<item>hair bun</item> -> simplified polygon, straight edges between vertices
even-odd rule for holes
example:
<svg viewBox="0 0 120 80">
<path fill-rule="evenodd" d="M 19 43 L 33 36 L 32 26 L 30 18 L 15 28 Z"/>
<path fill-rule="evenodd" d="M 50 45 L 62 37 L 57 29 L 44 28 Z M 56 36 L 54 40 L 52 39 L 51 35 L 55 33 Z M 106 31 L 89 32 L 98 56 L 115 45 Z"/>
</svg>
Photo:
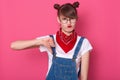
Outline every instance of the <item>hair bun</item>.
<svg viewBox="0 0 120 80">
<path fill-rule="evenodd" d="M 74 2 L 73 5 L 74 8 L 78 8 L 79 6 L 79 2 Z"/>
<path fill-rule="evenodd" d="M 59 10 L 60 6 L 59 4 L 54 4 L 54 8 L 58 10 Z"/>
</svg>

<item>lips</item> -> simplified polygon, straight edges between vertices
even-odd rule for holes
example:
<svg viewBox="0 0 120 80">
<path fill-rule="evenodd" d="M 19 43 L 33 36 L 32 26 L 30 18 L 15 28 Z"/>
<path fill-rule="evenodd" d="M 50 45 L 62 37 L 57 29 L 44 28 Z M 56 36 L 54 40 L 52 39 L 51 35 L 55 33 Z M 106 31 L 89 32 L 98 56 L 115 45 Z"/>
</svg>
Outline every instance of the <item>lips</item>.
<svg viewBox="0 0 120 80">
<path fill-rule="evenodd" d="M 68 26 L 68 28 L 71 28 L 73 26 Z"/>
</svg>

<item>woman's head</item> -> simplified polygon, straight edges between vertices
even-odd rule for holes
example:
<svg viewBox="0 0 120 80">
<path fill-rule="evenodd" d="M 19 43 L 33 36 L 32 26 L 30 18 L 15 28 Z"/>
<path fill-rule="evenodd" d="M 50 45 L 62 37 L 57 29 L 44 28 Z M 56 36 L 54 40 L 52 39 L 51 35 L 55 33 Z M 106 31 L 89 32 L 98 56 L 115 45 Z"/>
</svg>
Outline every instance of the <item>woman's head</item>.
<svg viewBox="0 0 120 80">
<path fill-rule="evenodd" d="M 73 4 L 67 3 L 60 6 L 59 4 L 55 4 L 54 6 L 55 10 L 56 8 L 58 12 L 57 13 L 58 17 L 62 16 L 60 15 L 70 18 L 74 19 L 72 18 L 77 19 L 78 17 L 76 8 L 79 7 L 79 2 L 74 2 Z"/>
<path fill-rule="evenodd" d="M 78 17 L 76 8 L 80 7 L 79 6 L 79 2 L 74 2 L 73 4 L 67 3 L 60 6 L 59 4 L 55 4 L 54 7 L 57 11 L 58 21 L 61 25 L 62 31 L 65 32 L 72 32 L 73 31 L 75 27 L 76 21 Z"/>
</svg>

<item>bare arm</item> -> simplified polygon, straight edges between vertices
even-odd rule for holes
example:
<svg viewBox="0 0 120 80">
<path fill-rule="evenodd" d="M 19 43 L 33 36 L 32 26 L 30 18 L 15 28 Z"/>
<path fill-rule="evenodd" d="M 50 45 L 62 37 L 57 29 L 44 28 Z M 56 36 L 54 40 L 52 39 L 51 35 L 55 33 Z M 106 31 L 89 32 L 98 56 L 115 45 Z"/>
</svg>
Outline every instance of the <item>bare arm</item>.
<svg viewBox="0 0 120 80">
<path fill-rule="evenodd" d="M 41 41 L 43 40 L 32 39 L 34 40 L 19 40 L 11 43 L 11 48 L 15 50 L 20 50 L 33 47 L 36 47 L 43 44 L 42 43 Z M 39 45 L 36 44 L 40 43 L 39 44 Z"/>
<path fill-rule="evenodd" d="M 54 47 L 55 46 L 53 41 L 52 38 L 40 38 L 42 39 L 38 39 L 26 40 L 19 40 L 11 43 L 11 48 L 15 50 L 20 50 L 29 48 L 38 47 L 42 45 L 43 46 L 47 47 L 49 51 L 50 50 L 51 52 L 51 47 Z"/>
<path fill-rule="evenodd" d="M 80 78 L 78 79 L 83 80 L 87 80 L 88 73 L 89 63 L 89 52 L 87 52 L 82 56 L 81 61 L 81 71 Z"/>
</svg>

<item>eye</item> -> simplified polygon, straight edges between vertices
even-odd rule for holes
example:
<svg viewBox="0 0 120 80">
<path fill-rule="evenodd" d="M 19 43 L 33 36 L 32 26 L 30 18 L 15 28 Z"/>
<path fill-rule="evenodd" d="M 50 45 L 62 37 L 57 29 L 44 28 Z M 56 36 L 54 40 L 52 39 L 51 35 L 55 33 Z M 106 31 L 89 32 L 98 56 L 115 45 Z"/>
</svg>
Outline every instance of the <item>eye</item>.
<svg viewBox="0 0 120 80">
<path fill-rule="evenodd" d="M 62 18 L 62 20 L 67 20 L 67 18 Z"/>
</svg>

